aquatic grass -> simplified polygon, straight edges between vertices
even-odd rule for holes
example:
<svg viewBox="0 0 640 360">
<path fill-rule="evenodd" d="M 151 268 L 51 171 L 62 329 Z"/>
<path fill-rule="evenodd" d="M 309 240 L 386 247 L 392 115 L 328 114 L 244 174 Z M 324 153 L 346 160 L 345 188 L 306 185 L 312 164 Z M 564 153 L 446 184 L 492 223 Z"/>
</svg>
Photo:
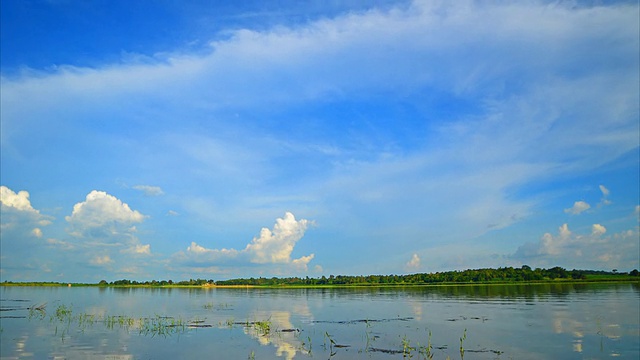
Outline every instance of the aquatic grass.
<svg viewBox="0 0 640 360">
<path fill-rule="evenodd" d="M 330 345 L 330 357 L 333 357 L 336 353 L 334 350 L 334 345 L 336 344 L 335 342 L 329 333 L 325 331 L 324 338 L 324 346 L 326 350 L 326 339 L 329 339 Z"/>
<path fill-rule="evenodd" d="M 406 338 L 406 333 L 402 339 L 402 343 L 403 349 L 402 351 L 403 357 L 407 358 L 411 358 L 413 357 L 412 352 L 416 350 L 415 348 L 410 345 L 410 340 Z"/>
<path fill-rule="evenodd" d="M 73 312 L 72 305 L 68 307 L 63 304 L 60 304 L 56 309 L 55 315 L 56 317 L 59 321 L 70 320 L 72 317 Z"/>
<path fill-rule="evenodd" d="M 233 327 L 234 323 L 234 319 L 232 318 L 228 319 L 226 321 L 227 328 L 228 326 L 229 328 Z"/>
<path fill-rule="evenodd" d="M 428 343 L 426 349 L 425 347 L 425 352 L 424 354 L 426 359 L 432 359 L 433 357 L 432 349 L 433 349 L 431 341 L 432 337 L 432 333 L 430 329 L 428 332 Z"/>
<path fill-rule="evenodd" d="M 185 332 L 189 325 L 181 318 L 177 319 L 170 317 L 156 315 L 155 317 L 141 318 L 140 321 L 139 333 L 142 335 L 150 335 L 153 337 L 160 335 L 166 337 L 171 335 Z"/>
<path fill-rule="evenodd" d="M 307 336 L 307 340 L 306 344 L 304 340 L 301 341 L 301 349 L 305 351 L 308 355 L 312 355 L 312 340 L 311 336 Z"/>
<path fill-rule="evenodd" d="M 43 319 L 46 315 L 46 308 L 47 304 L 45 301 L 45 303 L 35 306 L 37 305 L 32 305 L 32 306 L 28 308 L 29 312 L 29 316 L 28 314 L 29 319 L 34 318 L 38 318 Z"/>
<path fill-rule="evenodd" d="M 266 336 L 270 334 L 271 330 L 271 324 L 272 326 L 270 319 L 263 321 L 255 321 L 253 324 L 254 328 L 258 331 L 258 333 L 264 336 Z"/>
<path fill-rule="evenodd" d="M 465 348 L 464 350 L 463 344 L 466 339 L 466 336 L 467 330 L 465 327 L 463 334 L 463 335 L 460 339 L 460 352 L 461 360 L 465 359 L 464 358 Z"/>
<path fill-rule="evenodd" d="M 186 332 L 191 329 L 213 327 L 206 323 L 206 318 L 197 317 L 185 320 L 179 317 L 157 315 L 146 317 L 134 317 L 123 315 L 117 315 L 95 314 L 76 311 L 72 305 L 61 304 L 47 316 L 55 327 L 55 336 L 59 336 L 63 342 L 67 341 L 70 334 L 77 330 L 83 332 L 89 327 L 102 324 L 108 329 L 131 331 L 136 332 L 140 335 L 153 337 L 160 336 L 167 337 Z M 407 321 L 403 318 L 368 320 L 360 321 L 314 321 L 313 323 L 349 324 L 364 323 L 364 333 L 361 339 L 364 343 L 364 348 L 358 349 L 358 353 L 369 352 L 373 353 L 377 352 L 410 359 L 415 358 L 427 360 L 434 359 L 434 350 L 446 350 L 441 355 L 445 357 L 449 351 L 446 346 L 434 346 L 432 342 L 432 331 L 428 329 L 417 339 L 408 334 L 396 337 L 396 344 L 390 348 L 376 348 L 374 344 L 378 338 L 373 329 L 376 323 L 402 320 Z M 289 339 L 285 333 L 290 333 L 296 339 L 297 345 L 292 344 L 302 353 L 308 356 L 312 356 L 312 345 L 314 339 L 318 345 L 320 333 L 323 337 L 322 347 L 329 358 L 333 358 L 341 348 L 347 348 L 352 345 L 342 345 L 325 329 L 315 332 L 308 333 L 303 329 L 293 328 L 277 329 L 270 317 L 266 319 L 247 320 L 240 322 L 234 322 L 233 318 L 222 320 L 218 323 L 219 328 L 240 326 L 245 328 L 245 333 L 254 337 L 281 337 L 283 341 Z M 492 352 L 497 355 L 502 355 L 502 351 L 472 348 L 466 350 L 465 345 L 467 334 L 466 327 L 459 338 L 460 359 L 464 360 L 464 356 L 468 353 L 487 353 Z M 30 310 L 35 318 L 44 310 L 45 306 L 32 306 Z"/>
</svg>

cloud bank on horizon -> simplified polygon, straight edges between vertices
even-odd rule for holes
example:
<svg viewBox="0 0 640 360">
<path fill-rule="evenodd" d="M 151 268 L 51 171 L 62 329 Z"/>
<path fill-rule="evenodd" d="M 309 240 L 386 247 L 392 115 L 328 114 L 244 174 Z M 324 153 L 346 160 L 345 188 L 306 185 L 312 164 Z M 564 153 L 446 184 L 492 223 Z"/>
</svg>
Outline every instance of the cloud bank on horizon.
<svg viewBox="0 0 640 360">
<path fill-rule="evenodd" d="M 523 3 L 406 1 L 385 1 L 301 7 L 294 2 L 248 2 L 243 5 L 159 2 L 153 9 L 134 8 L 119 0 L 109 3 L 2 1 L 0 99 L 1 234 L 0 277 L 5 280 L 95 281 L 120 278 L 143 279 L 226 278 L 248 276 L 396 273 L 520 265 L 629 270 L 639 267 L 640 27 L 638 3 L 622 1 L 603 4 L 536 1 Z"/>
</svg>

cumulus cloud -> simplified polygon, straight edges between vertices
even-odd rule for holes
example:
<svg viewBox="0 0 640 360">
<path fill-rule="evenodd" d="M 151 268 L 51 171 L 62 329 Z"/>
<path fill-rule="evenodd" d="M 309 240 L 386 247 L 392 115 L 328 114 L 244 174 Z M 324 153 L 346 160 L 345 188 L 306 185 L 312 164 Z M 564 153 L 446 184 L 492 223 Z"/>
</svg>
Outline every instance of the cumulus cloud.
<svg viewBox="0 0 640 360">
<path fill-rule="evenodd" d="M 207 264 L 225 263 L 236 259 L 241 252 L 235 249 L 209 249 L 191 241 L 191 245 L 187 247 L 186 254 L 190 262 L 200 265 Z"/>
<path fill-rule="evenodd" d="M 565 209 L 564 210 L 565 213 L 570 213 L 568 214 L 576 215 L 581 213 L 587 210 L 591 207 L 589 204 L 584 201 L 576 201 L 573 206 L 573 207 Z"/>
<path fill-rule="evenodd" d="M 74 257 L 78 259 L 87 259 L 88 264 L 96 266 L 108 266 L 108 270 L 120 273 L 126 273 L 123 269 L 130 266 L 132 261 L 139 261 L 143 257 L 151 257 L 151 244 L 142 244 L 137 236 L 136 224 L 142 223 L 147 217 L 138 211 L 130 208 L 128 204 L 114 196 L 102 191 L 93 190 L 86 196 L 85 200 L 74 205 L 71 215 L 64 217 L 70 226 L 67 230 L 72 237 L 70 243 L 53 240 L 47 243 L 61 249 L 70 248 L 75 250 Z"/>
<path fill-rule="evenodd" d="M 292 260 L 291 262 L 294 267 L 299 270 L 306 271 L 308 270 L 308 263 L 316 256 L 313 254 L 308 255 L 310 256 L 303 256 L 297 259 Z"/>
<path fill-rule="evenodd" d="M 606 236 L 607 230 L 602 224 L 592 224 L 591 233 L 583 234 L 575 234 L 570 231 L 567 224 L 563 224 L 558 230 L 558 234 L 545 233 L 538 242 L 530 242 L 520 246 L 511 258 L 542 267 L 563 264 L 568 267 L 575 267 L 599 269 L 624 268 L 635 268 L 639 265 L 637 255 L 640 250 L 640 245 L 637 240 L 639 235 L 637 230 L 629 230 Z"/>
<path fill-rule="evenodd" d="M 42 227 L 50 225 L 52 217 L 41 214 L 39 210 L 35 209 L 32 205 L 29 199 L 29 192 L 22 190 L 17 193 L 5 186 L 0 186 L 0 229 L 2 229 L 3 239 L 3 244 L 5 249 L 9 249 L 13 243 L 16 245 L 22 242 L 24 247 L 30 243 L 30 238 L 41 238 L 43 235 Z"/>
<path fill-rule="evenodd" d="M 176 258 L 185 263 L 195 264 L 199 266 L 209 266 L 228 263 L 241 264 L 245 263 L 264 264 L 290 264 L 299 269 L 307 270 L 307 264 L 314 258 L 314 254 L 291 260 L 291 255 L 297 242 L 302 239 L 310 223 L 307 219 L 296 220 L 292 213 L 286 212 L 282 218 L 278 218 L 272 229 L 262 228 L 260 234 L 256 237 L 242 250 L 232 249 L 210 249 L 191 241 L 185 252 L 176 253 Z"/>
<path fill-rule="evenodd" d="M 412 257 L 405 265 L 408 271 L 415 271 L 419 269 L 421 265 L 421 260 L 419 256 L 415 253 L 412 256 Z"/>
<path fill-rule="evenodd" d="M 146 217 L 136 210 L 131 210 L 128 204 L 123 202 L 117 198 L 102 191 L 92 190 L 86 197 L 85 201 L 75 204 L 71 215 L 65 217 L 66 221 L 72 226 L 73 230 L 70 234 L 80 237 L 107 237 L 124 233 L 129 233 L 136 229 L 131 227 L 132 224 L 142 222 Z"/>
<path fill-rule="evenodd" d="M 39 213 L 39 211 L 33 208 L 30 202 L 29 197 L 30 196 L 28 192 L 23 190 L 16 193 L 7 187 L 5 186 L 0 186 L 0 203 L 5 206 L 12 208 L 18 211 L 30 212 L 35 213 Z"/>
<path fill-rule="evenodd" d="M 308 225 L 308 221 L 304 219 L 297 221 L 292 213 L 287 212 L 283 218 L 278 218 L 272 230 L 263 227 L 259 237 L 254 238 L 250 244 L 248 244 L 244 251 L 249 255 L 252 262 L 257 263 L 288 263 L 290 260 L 290 256 L 296 243 L 303 237 Z"/>
<path fill-rule="evenodd" d="M 141 191 L 147 196 L 159 196 L 164 194 L 163 190 L 159 187 L 157 186 L 141 185 L 137 185 L 132 187 L 135 189 Z"/>
<path fill-rule="evenodd" d="M 599 236 L 605 234 L 607 230 L 606 229 L 605 227 L 599 224 L 593 224 L 592 229 L 592 235 L 597 236 Z"/>
</svg>

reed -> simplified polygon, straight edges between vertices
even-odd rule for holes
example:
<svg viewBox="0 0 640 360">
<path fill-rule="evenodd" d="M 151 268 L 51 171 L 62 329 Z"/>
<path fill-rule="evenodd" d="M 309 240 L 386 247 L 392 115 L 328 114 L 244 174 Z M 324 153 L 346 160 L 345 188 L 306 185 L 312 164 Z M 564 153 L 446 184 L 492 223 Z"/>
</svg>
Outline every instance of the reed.
<svg viewBox="0 0 640 360">
<path fill-rule="evenodd" d="M 466 334 L 467 330 L 465 327 L 463 334 L 463 335 L 460 339 L 460 352 L 461 360 L 465 359 L 464 358 L 464 355 L 465 351 L 463 345 L 463 344 L 466 339 Z"/>
</svg>

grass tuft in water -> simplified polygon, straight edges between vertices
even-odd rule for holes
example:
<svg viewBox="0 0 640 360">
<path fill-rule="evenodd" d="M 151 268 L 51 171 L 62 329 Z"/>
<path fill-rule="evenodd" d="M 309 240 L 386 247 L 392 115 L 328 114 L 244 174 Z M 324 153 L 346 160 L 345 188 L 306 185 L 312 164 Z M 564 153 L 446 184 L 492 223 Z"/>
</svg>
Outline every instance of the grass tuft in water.
<svg viewBox="0 0 640 360">
<path fill-rule="evenodd" d="M 463 335 L 460 339 L 460 352 L 461 360 L 465 359 L 464 358 L 464 355 L 465 351 L 463 345 L 463 344 L 466 339 L 466 334 L 467 330 L 465 327 L 463 334 Z"/>
</svg>

